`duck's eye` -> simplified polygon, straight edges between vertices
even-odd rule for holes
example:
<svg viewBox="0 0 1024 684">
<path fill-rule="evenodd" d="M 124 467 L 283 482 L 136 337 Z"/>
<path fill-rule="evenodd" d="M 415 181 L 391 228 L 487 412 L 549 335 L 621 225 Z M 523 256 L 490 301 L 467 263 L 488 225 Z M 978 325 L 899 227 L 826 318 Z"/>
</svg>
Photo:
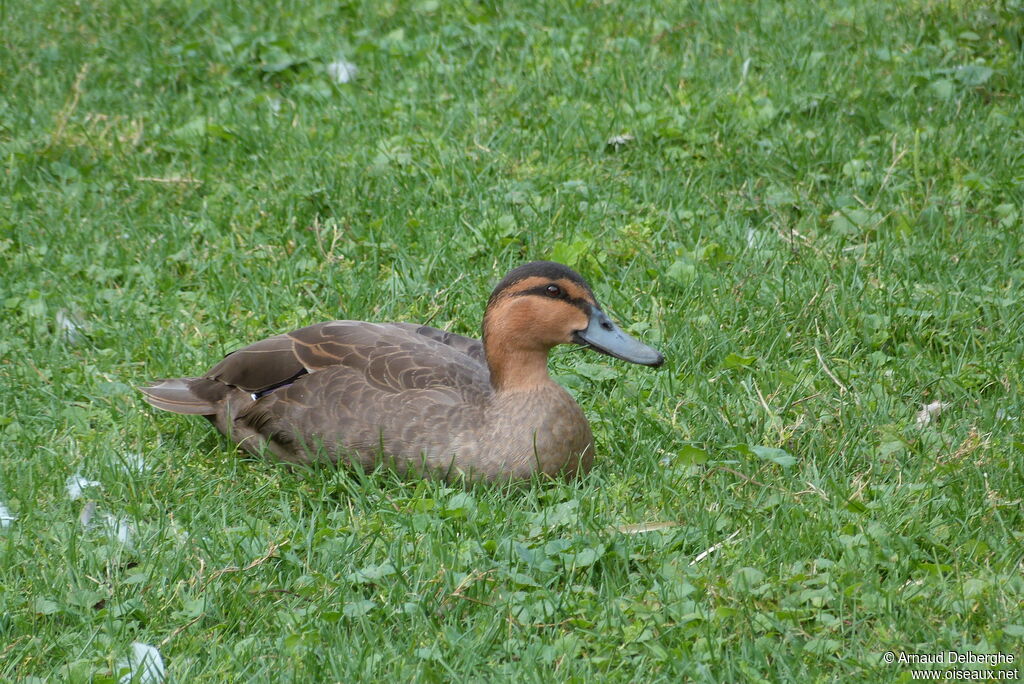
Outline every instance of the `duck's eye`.
<svg viewBox="0 0 1024 684">
<path fill-rule="evenodd" d="M 551 297 L 555 298 L 561 296 L 562 292 L 561 288 L 553 284 L 549 284 L 546 288 L 546 294 Z"/>
</svg>

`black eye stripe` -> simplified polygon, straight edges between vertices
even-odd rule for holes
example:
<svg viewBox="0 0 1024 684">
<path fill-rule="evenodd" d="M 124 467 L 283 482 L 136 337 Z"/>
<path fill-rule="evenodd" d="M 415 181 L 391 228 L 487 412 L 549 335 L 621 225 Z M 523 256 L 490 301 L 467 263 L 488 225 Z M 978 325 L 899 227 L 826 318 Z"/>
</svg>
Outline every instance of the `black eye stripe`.
<svg viewBox="0 0 1024 684">
<path fill-rule="evenodd" d="M 560 296 L 556 298 L 566 302 L 578 308 L 588 315 L 590 314 L 591 303 L 583 297 L 570 297 L 563 288 Z M 553 299 L 547 290 L 549 284 L 545 284 L 512 293 L 511 296 L 515 297 L 526 296 L 541 296 L 547 299 Z"/>
</svg>

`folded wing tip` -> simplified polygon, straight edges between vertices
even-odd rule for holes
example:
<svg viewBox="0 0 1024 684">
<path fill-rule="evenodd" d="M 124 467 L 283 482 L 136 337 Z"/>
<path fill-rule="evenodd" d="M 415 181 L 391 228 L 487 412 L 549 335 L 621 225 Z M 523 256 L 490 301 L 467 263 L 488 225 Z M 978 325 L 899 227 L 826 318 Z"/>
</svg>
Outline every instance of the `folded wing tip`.
<svg viewBox="0 0 1024 684">
<path fill-rule="evenodd" d="M 154 382 L 137 388 L 143 394 L 146 401 L 153 406 L 163 410 L 181 414 L 204 415 L 211 415 L 217 412 L 214 404 L 197 396 L 191 389 L 191 382 L 197 378 L 174 378 Z"/>
</svg>

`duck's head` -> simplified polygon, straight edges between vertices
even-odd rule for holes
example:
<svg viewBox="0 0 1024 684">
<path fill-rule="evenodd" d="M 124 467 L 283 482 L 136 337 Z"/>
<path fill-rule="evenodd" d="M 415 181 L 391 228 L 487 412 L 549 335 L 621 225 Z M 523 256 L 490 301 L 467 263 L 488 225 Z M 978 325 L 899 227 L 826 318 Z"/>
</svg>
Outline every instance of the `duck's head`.
<svg viewBox="0 0 1024 684">
<path fill-rule="evenodd" d="M 559 344 L 578 344 L 629 362 L 651 366 L 660 366 L 664 360 L 662 354 L 625 333 L 604 313 L 585 280 L 576 272 L 562 264 L 546 261 L 535 261 L 514 269 L 495 287 L 488 302 L 483 325 L 483 339 L 494 387 L 528 386 L 547 378 L 546 357 L 550 349 Z"/>
</svg>

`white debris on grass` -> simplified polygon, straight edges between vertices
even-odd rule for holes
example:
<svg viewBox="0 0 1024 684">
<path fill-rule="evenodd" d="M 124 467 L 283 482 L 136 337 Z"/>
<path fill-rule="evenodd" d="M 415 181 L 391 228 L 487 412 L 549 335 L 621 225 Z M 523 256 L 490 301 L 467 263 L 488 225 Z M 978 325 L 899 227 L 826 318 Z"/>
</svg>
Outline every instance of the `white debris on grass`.
<svg viewBox="0 0 1024 684">
<path fill-rule="evenodd" d="M 935 401 L 928 404 L 923 405 L 921 410 L 916 414 L 915 425 L 920 428 L 927 426 L 945 410 L 951 405 L 947 402 Z"/>
<path fill-rule="evenodd" d="M 7 507 L 7 506 L 0 501 L 0 528 L 8 528 L 17 518 Z"/>
<path fill-rule="evenodd" d="M 83 508 L 79 517 L 79 522 L 83 527 L 88 528 L 95 513 L 97 505 L 96 502 L 90 501 Z"/>
<path fill-rule="evenodd" d="M 632 135 L 627 133 L 610 137 L 606 142 L 606 146 L 616 151 L 621 148 L 635 141 L 635 137 Z"/>
<path fill-rule="evenodd" d="M 743 85 L 747 78 L 752 62 L 752 58 L 747 58 L 743 63 L 741 70 L 741 76 L 737 89 Z"/>
<path fill-rule="evenodd" d="M 166 676 L 165 668 L 162 657 L 156 647 L 140 642 L 133 642 L 131 656 L 118 662 L 118 671 L 128 668 L 128 672 L 122 675 L 119 680 L 119 684 L 160 684 L 165 680 Z"/>
<path fill-rule="evenodd" d="M 83 490 L 89 487 L 101 487 L 101 482 L 89 480 L 77 473 L 67 478 L 66 483 L 66 488 L 69 498 L 73 501 L 78 500 L 83 495 Z"/>
<path fill-rule="evenodd" d="M 135 452 L 128 452 L 123 454 L 120 466 L 122 471 L 131 474 L 137 474 L 142 473 L 150 469 L 150 465 L 145 461 L 141 453 Z"/>
<path fill-rule="evenodd" d="M 748 248 L 753 249 L 761 249 L 767 245 L 769 235 L 753 228 L 748 228 L 746 235 L 746 243 Z"/>
<path fill-rule="evenodd" d="M 127 548 L 132 548 L 135 535 L 135 525 L 128 517 L 116 517 L 110 514 L 103 514 L 102 524 L 104 530 L 109 538 L 118 542 Z"/>
<path fill-rule="evenodd" d="M 133 548 L 133 544 L 136 531 L 136 527 L 133 521 L 127 517 L 117 517 L 108 513 L 103 513 L 99 516 L 98 523 L 109 538 L 129 548 Z M 79 521 L 83 528 L 88 529 L 92 527 L 97 511 L 97 502 L 90 501 L 83 508 L 80 514 Z"/>
<path fill-rule="evenodd" d="M 739 534 L 740 530 L 737 530 L 730 535 L 724 540 L 710 547 L 696 556 L 690 563 L 690 566 L 695 565 L 720 549 Z"/>
<path fill-rule="evenodd" d="M 71 344 L 75 344 L 81 341 L 83 337 L 83 326 L 70 314 L 65 310 L 61 309 L 56 314 L 56 323 L 59 335 L 65 340 Z"/>
<path fill-rule="evenodd" d="M 328 75 L 338 84 L 344 84 L 354 80 L 358 72 L 358 67 L 353 63 L 348 61 L 343 58 L 339 58 L 331 62 L 326 67 Z"/>
</svg>

